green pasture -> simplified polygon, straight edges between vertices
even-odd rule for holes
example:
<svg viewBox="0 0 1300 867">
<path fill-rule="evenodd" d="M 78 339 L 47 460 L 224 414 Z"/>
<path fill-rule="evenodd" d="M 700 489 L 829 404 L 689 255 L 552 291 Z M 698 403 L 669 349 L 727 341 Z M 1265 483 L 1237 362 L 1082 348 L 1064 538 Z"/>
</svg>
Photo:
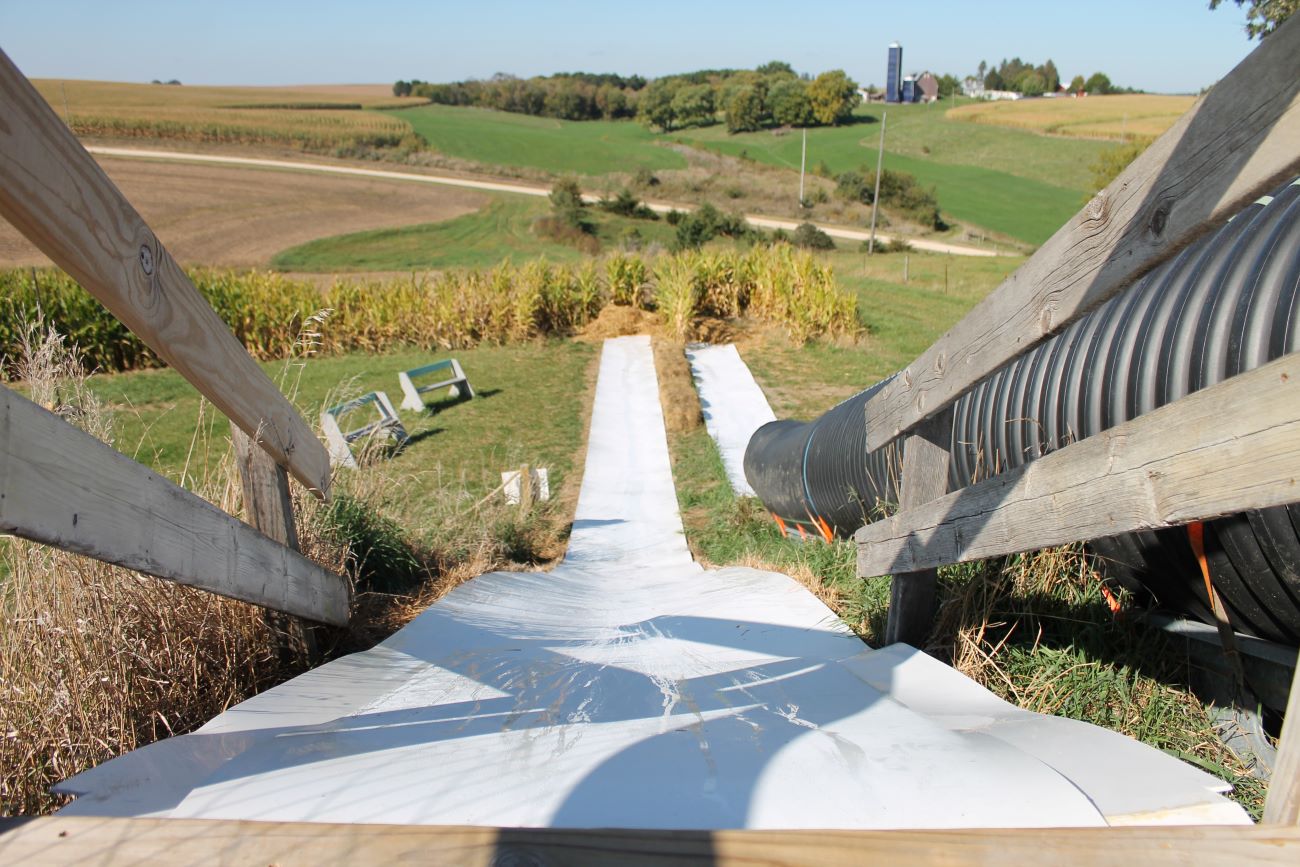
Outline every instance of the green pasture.
<svg viewBox="0 0 1300 867">
<path fill-rule="evenodd" d="M 947 118 L 945 106 L 909 105 L 859 107 L 852 125 L 808 130 L 808 168 L 824 162 L 834 173 L 875 166 L 881 114 L 888 110 L 885 166 L 914 174 L 924 185 L 936 187 L 941 207 L 949 216 L 1031 244 L 1041 243 L 1079 209 L 1090 175 L 1089 167 L 1110 144 L 1098 141 L 1044 136 L 1033 132 Z M 631 121 L 568 122 L 475 108 L 424 106 L 395 111 L 441 153 L 492 165 L 534 168 L 553 173 L 600 174 L 685 167 L 685 159 L 665 144 L 683 143 L 794 170 L 799 168 L 802 139 L 798 131 L 728 134 L 722 125 L 657 134 Z"/>
<path fill-rule="evenodd" d="M 808 130 L 808 170 L 824 163 L 833 174 L 864 168 L 874 170 L 877 159 L 881 114 L 887 111 L 884 167 L 913 174 L 924 186 L 934 186 L 944 215 L 1032 244 L 1041 244 L 1080 208 L 1091 173 L 1089 167 L 1101 152 L 1112 145 L 1101 142 L 1048 137 L 1031 132 L 947 119 L 941 108 L 923 105 L 870 106 L 858 108 L 853 125 Z M 769 131 L 730 135 L 720 126 L 672 132 L 671 139 L 797 171 L 801 160 L 802 136 L 798 130 L 779 135 Z"/>
<path fill-rule="evenodd" d="M 573 262 L 584 256 L 577 249 L 536 234 L 532 227 L 535 220 L 551 213 L 550 203 L 544 198 L 502 195 L 480 210 L 447 221 L 321 238 L 283 251 L 274 257 L 271 266 L 279 270 L 324 273 L 442 269 L 456 267 L 490 267 L 508 258 L 518 263 L 542 255 L 555 262 Z M 625 232 L 635 229 L 645 242 L 669 243 L 675 230 L 665 222 L 620 217 L 589 208 L 588 216 L 596 227 L 596 236 L 603 245 L 617 245 Z"/>
<path fill-rule="evenodd" d="M 686 162 L 682 156 L 657 144 L 657 136 L 634 121 L 567 121 L 468 107 L 430 105 L 393 111 L 393 115 L 406 121 L 439 153 L 491 165 L 529 167 L 559 174 L 599 175 L 614 172 L 633 172 L 643 168 L 653 170 L 685 168 Z"/>
<path fill-rule="evenodd" d="M 459 360 L 477 394 L 473 400 L 458 402 L 437 394 L 426 394 L 427 412 L 399 412 L 412 442 L 382 465 L 381 471 L 402 489 L 401 524 L 417 536 L 439 507 L 434 501 L 450 488 L 476 500 L 500 484 L 499 472 L 523 463 L 548 467 L 553 492 L 560 488 L 575 470 L 574 460 L 582 441 L 587 368 L 595 349 L 579 342 L 538 342 L 460 350 L 449 354 L 413 350 L 374 355 L 357 354 L 265 363 L 262 367 L 290 393 L 306 418 L 314 421 L 323 407 L 376 390 L 386 391 L 396 406 L 402 400 L 396 373 L 451 356 Z M 149 370 L 93 377 L 92 387 L 114 414 L 117 449 L 173 479 L 193 485 L 211 473 L 227 452 L 229 424 L 172 370 Z M 538 424 L 538 407 L 544 407 L 546 424 Z M 360 409 L 348 422 L 366 422 Z"/>
</svg>

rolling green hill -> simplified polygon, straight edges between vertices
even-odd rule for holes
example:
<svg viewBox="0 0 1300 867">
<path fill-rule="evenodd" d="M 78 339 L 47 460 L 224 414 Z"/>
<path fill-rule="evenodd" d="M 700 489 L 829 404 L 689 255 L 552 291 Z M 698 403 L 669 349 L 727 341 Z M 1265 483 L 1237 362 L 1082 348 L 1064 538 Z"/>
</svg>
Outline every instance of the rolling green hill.
<svg viewBox="0 0 1300 867">
<path fill-rule="evenodd" d="M 669 149 L 657 146 L 657 136 L 641 125 L 631 121 L 567 121 L 467 107 L 428 105 L 390 112 L 395 116 L 406 121 L 440 153 L 492 165 L 532 167 L 551 172 L 596 175 L 618 171 L 631 172 L 644 168 L 651 170 L 685 168 L 685 158 Z"/>
<path fill-rule="evenodd" d="M 871 106 L 859 108 L 856 124 L 808 130 L 808 167 L 824 164 L 834 173 L 875 165 L 881 110 L 888 110 L 885 166 L 914 174 L 922 184 L 936 188 L 942 211 L 951 217 L 1032 244 L 1042 243 L 1080 207 L 1089 178 L 1089 166 L 1108 145 L 1104 142 L 1043 136 L 1029 131 L 972 123 L 947 117 L 943 106 Z M 536 168 L 548 172 L 592 175 L 648 169 L 660 170 L 686 167 L 686 159 L 666 145 L 680 143 L 747 157 L 766 164 L 798 170 L 802 141 L 798 131 L 728 134 L 722 125 L 657 134 L 634 122 L 571 122 L 472 108 L 432 105 L 394 111 L 441 153 L 488 164 Z"/>
</svg>

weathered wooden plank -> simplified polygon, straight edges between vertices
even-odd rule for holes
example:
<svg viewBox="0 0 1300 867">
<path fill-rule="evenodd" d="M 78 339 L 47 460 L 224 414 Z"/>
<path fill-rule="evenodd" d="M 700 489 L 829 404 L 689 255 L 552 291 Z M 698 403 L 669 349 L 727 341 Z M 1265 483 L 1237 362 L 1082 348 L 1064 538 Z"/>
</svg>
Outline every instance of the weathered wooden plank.
<svg viewBox="0 0 1300 867">
<path fill-rule="evenodd" d="M 1300 664 L 1298 664 L 1292 681 L 1283 728 L 1279 745 L 1278 758 L 1273 771 L 1262 817 L 1264 822 L 1295 827 L 1300 825 Z"/>
<path fill-rule="evenodd" d="M 1049 865 L 1216 864 L 1294 864 L 1300 852 L 1300 829 L 1282 826 L 1195 826 L 1068 829 L 980 829 L 948 831 L 854 831 L 832 830 L 766 831 L 721 831 L 506 829 L 487 827 L 294 823 L 176 819 L 126 819 L 53 816 L 24 822 L 0 836 L 0 860 L 16 864 L 233 864 L 322 865 L 368 863 L 423 863 L 485 867 L 495 864 L 647 865 L 672 864 L 846 867 L 872 863 L 932 865 L 996 865 L 1026 863 Z"/>
<path fill-rule="evenodd" d="M 948 492 L 952 417 L 951 409 L 923 421 L 905 441 L 899 506 L 901 510 L 915 508 L 943 495 Z M 919 647 L 928 635 L 933 624 L 937 600 L 937 569 L 926 569 L 894 575 L 891 582 L 889 607 L 885 638 L 887 645 L 900 641 Z"/>
<path fill-rule="evenodd" d="M 232 422 L 230 426 L 236 465 L 240 476 L 246 522 L 269 538 L 298 552 L 300 548 L 287 472 L 273 460 L 265 450 Z M 319 657 L 315 633 L 312 627 L 300 619 L 273 612 L 267 612 L 268 623 L 280 638 L 279 650 L 282 658 L 298 658 L 310 664 L 317 663 Z"/>
<path fill-rule="evenodd" d="M 1300 22 L 1297 15 L 1272 34 L 1101 193 L 1044 244 L 1031 259 L 869 401 L 866 408 L 869 449 L 876 449 L 957 398 L 975 382 L 1111 297 L 1263 193 L 1300 171 Z"/>
<path fill-rule="evenodd" d="M 323 496 L 328 491 L 330 476 L 329 456 L 306 422 L 255 362 L 159 242 L 141 217 L 7 56 L 0 52 L 0 213 L 67 272 L 226 415 L 250 436 L 263 428 L 264 447 L 302 483 Z"/>
<path fill-rule="evenodd" d="M 1237 376 L 989 480 L 860 529 L 856 536 L 859 547 L 859 575 L 874 575 L 911 571 L 1143 529 L 1175 525 L 1228 513 L 1300 501 L 1300 353 L 1293 353 L 1255 370 Z"/>
<path fill-rule="evenodd" d="M 269 538 L 8 389 L 0 386 L 0 530 L 163 578 L 326 623 L 345 624 L 348 619 L 348 590 L 344 579 Z"/>
</svg>

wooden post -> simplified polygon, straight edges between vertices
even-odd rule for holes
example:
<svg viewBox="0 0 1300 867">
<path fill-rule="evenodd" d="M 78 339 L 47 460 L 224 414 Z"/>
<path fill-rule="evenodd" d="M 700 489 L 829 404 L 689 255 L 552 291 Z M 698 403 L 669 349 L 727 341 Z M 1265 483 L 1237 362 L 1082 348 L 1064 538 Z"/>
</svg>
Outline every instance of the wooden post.
<svg viewBox="0 0 1300 867">
<path fill-rule="evenodd" d="M 1280 741 L 1277 761 L 1273 770 L 1262 819 L 1264 823 L 1300 826 L 1300 664 L 1298 664 L 1292 681 L 1285 719 Z"/>
<path fill-rule="evenodd" d="M 948 493 L 952 412 L 947 410 L 929 419 L 905 440 L 899 510 L 908 510 Z M 901 642 L 919 647 L 930 631 L 936 611 L 937 589 L 937 569 L 926 569 L 894 575 L 891 584 L 890 603 L 885 636 L 886 645 Z"/>
<path fill-rule="evenodd" d="M 273 540 L 294 550 L 301 552 L 295 521 L 287 471 L 276 463 L 264 449 L 232 422 L 230 426 L 236 462 L 241 481 L 246 522 Z M 266 620 L 279 638 L 281 657 L 297 658 L 309 664 L 317 663 L 319 656 L 315 628 L 303 619 L 267 609 Z"/>
<path fill-rule="evenodd" d="M 0 386 L 0 533 L 8 533 L 79 554 L 258 605 L 338 625 L 348 624 L 349 592 L 345 580 L 134 461 L 29 400 Z"/>
<path fill-rule="evenodd" d="M 532 505 L 533 496 L 531 470 L 530 465 L 524 464 L 520 466 L 519 475 L 519 505 L 521 510 L 521 514 L 526 514 Z"/>
<path fill-rule="evenodd" d="M 120 321 L 228 417 L 248 433 L 263 429 L 264 447 L 301 482 L 321 498 L 327 495 L 330 476 L 329 455 L 296 409 L 257 364 L 110 179 L 9 58 L 0 51 L 0 214 L 105 306 Z"/>
</svg>

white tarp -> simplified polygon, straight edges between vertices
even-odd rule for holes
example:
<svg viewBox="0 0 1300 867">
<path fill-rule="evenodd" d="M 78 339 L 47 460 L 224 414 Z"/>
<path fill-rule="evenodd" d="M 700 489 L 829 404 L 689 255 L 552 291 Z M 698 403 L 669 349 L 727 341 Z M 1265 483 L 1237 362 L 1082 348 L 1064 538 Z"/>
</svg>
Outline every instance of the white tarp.
<svg viewBox="0 0 1300 867">
<path fill-rule="evenodd" d="M 1136 741 L 1087 725 L 1018 710 L 941 663 L 903 644 L 871 651 L 810 592 L 784 575 L 744 568 L 703 571 L 687 551 L 677 510 L 649 342 L 643 337 L 607 341 L 601 360 L 587 462 L 568 557 L 551 573 L 491 573 L 461 586 L 378 647 L 328 664 L 226 711 L 196 732 L 145 747 L 64 782 L 59 791 L 79 794 L 65 814 L 558 827 L 701 828 L 904 828 L 994 826 L 1080 826 L 1134 822 L 1246 822 L 1243 811 L 1217 794 L 1223 783 Z"/>
<path fill-rule="evenodd" d="M 685 351 L 697 388 L 707 429 L 717 446 L 734 492 L 739 496 L 756 496 L 744 474 L 743 461 L 748 442 L 757 429 L 776 418 L 765 396 L 733 344 L 719 345 L 693 345 Z"/>
</svg>

